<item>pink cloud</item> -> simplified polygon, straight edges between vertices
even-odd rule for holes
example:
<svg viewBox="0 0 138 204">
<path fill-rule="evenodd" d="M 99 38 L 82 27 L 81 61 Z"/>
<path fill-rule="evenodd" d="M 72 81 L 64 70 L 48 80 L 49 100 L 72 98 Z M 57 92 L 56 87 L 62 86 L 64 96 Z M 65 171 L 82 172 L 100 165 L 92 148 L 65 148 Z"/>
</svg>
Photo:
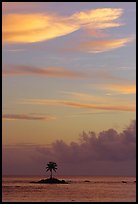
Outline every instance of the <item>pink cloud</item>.
<svg viewBox="0 0 138 204">
<path fill-rule="evenodd" d="M 44 120 L 45 121 L 57 119 L 55 117 L 47 115 L 41 116 L 43 115 L 37 114 L 3 114 L 2 119 L 5 120 L 12 120 L 10 121 L 17 120 Z"/>
<path fill-rule="evenodd" d="M 25 76 L 30 75 L 39 76 L 37 75 L 49 77 L 62 78 L 69 78 L 74 79 L 81 78 L 85 77 L 85 74 L 81 72 L 77 71 L 69 70 L 62 67 L 46 67 L 48 68 L 37 67 L 21 65 L 5 65 L 3 69 L 3 75 L 6 76 Z"/>
<path fill-rule="evenodd" d="M 112 105 L 96 104 L 81 103 L 77 102 L 64 100 L 48 99 L 24 99 L 19 102 L 19 103 L 24 104 L 41 105 L 45 105 L 56 106 L 60 105 L 70 107 L 76 108 L 89 109 L 105 110 L 120 111 L 126 111 L 135 112 L 136 110 L 134 105 Z"/>
</svg>

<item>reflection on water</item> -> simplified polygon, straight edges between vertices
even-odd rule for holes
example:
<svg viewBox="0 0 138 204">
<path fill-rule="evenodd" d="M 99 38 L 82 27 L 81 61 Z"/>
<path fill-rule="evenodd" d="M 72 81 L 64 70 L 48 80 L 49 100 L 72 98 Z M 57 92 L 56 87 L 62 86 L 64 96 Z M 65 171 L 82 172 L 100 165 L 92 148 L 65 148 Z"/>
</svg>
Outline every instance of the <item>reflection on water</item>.
<svg viewBox="0 0 138 204">
<path fill-rule="evenodd" d="M 5 202 L 12 201 L 12 202 L 16 201 L 35 202 L 35 201 L 40 202 L 59 202 L 74 201 L 95 202 L 93 201 L 100 202 L 107 202 L 105 201 L 113 202 L 125 201 L 136 202 L 136 177 L 101 177 L 95 176 L 89 177 L 71 176 L 57 177 L 65 180 L 69 182 L 69 184 L 40 184 L 28 183 L 31 181 L 37 181 L 44 178 L 40 177 L 18 177 L 8 176 L 3 178 L 2 187 L 2 201 Z"/>
</svg>

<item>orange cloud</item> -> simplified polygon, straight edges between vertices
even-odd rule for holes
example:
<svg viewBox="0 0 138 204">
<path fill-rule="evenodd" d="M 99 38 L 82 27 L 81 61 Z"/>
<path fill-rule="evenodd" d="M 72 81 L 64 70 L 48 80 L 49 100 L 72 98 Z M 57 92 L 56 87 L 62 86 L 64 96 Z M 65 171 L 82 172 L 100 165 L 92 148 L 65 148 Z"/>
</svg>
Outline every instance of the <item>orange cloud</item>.
<svg viewBox="0 0 138 204">
<path fill-rule="evenodd" d="M 4 14 L 2 18 L 2 39 L 3 43 L 27 43 L 38 42 L 51 39 L 65 35 L 69 34 L 81 28 L 106 29 L 105 28 L 120 26 L 122 25 L 118 22 L 114 22 L 114 20 L 118 19 L 122 14 L 123 10 L 118 8 L 119 9 L 103 8 L 98 8 L 100 9 L 95 9 L 87 11 L 79 12 L 67 17 L 59 16 L 55 15 L 35 13 L 36 14 Z"/>
<path fill-rule="evenodd" d="M 117 19 L 122 15 L 123 11 L 124 10 L 120 8 L 114 9 L 116 8 L 97 8 L 99 9 L 95 9 L 86 11 L 79 12 L 72 15 L 71 18 L 78 22 L 78 24 L 80 24 L 86 26 L 91 26 L 95 28 L 103 28 L 120 26 L 122 24 L 113 22 L 113 21 Z"/>
<path fill-rule="evenodd" d="M 44 116 L 36 114 L 3 114 L 2 119 L 5 120 L 45 120 L 43 121 L 47 120 L 45 121 L 57 119 L 54 117 L 46 115 L 48 116 Z"/>
<path fill-rule="evenodd" d="M 61 67 L 55 67 L 41 68 L 29 66 L 18 65 L 20 66 L 14 65 L 5 65 L 3 71 L 3 75 L 6 76 L 16 76 L 35 75 L 33 76 L 38 75 L 50 77 L 63 78 L 61 77 L 70 78 L 75 78 L 75 79 L 84 77 L 86 75 L 80 72 L 69 70 L 66 69 Z"/>
<path fill-rule="evenodd" d="M 83 93 L 79 92 L 73 92 L 61 91 L 61 93 L 62 93 L 66 96 L 68 97 L 68 95 L 70 99 L 70 96 L 73 100 L 86 101 L 97 103 L 101 102 L 101 100 L 105 102 L 106 102 L 106 98 L 104 101 L 103 97 L 99 96 L 96 96 L 92 94 Z"/>
<path fill-rule="evenodd" d="M 68 48 L 69 51 L 77 51 L 93 53 L 97 53 L 104 52 L 119 48 L 124 46 L 128 43 L 132 41 L 133 41 L 134 38 L 132 37 L 129 37 L 125 38 L 115 39 L 101 40 L 89 41 L 81 43 L 79 43 L 81 44 L 72 48 Z"/>
<path fill-rule="evenodd" d="M 6 14 L 8 15 L 3 15 L 2 22 L 2 39 L 4 43 L 29 43 L 38 42 L 51 39 L 57 37 L 61 36 L 66 35 L 78 29 L 78 26 L 67 22 L 61 18 L 57 16 L 53 16 L 41 14 Z"/>
<path fill-rule="evenodd" d="M 135 94 L 136 92 L 136 85 L 132 84 L 134 85 L 120 84 L 110 84 L 106 85 L 102 85 L 100 88 L 108 91 L 115 92 L 122 94 Z"/>
<path fill-rule="evenodd" d="M 24 104 L 41 105 L 51 105 L 49 106 L 54 105 L 54 106 L 61 105 L 62 105 L 70 107 L 79 108 L 89 109 L 106 110 L 124 111 L 128 111 L 133 112 L 135 111 L 135 106 L 131 105 L 127 106 L 123 105 L 125 106 L 108 105 L 98 104 L 99 105 L 95 104 L 89 104 L 70 101 L 62 100 L 55 100 L 51 99 L 53 100 L 45 99 L 26 99 L 28 100 L 23 100 L 19 103 Z"/>
<path fill-rule="evenodd" d="M 118 95 L 123 94 L 128 94 L 128 91 L 124 93 L 125 90 L 122 91 L 124 92 L 113 92 L 115 91 L 110 92 L 106 92 L 106 89 L 104 89 L 104 84 L 100 87 L 98 86 L 92 88 L 96 88 L 97 91 L 102 91 L 102 95 L 95 94 L 94 95 L 95 91 L 90 94 L 86 93 L 76 92 L 71 92 L 61 91 L 61 92 L 66 98 L 66 100 L 80 102 L 78 103 L 82 102 L 83 104 L 83 102 L 91 104 L 99 104 L 100 106 L 101 102 L 103 104 L 116 104 L 116 106 L 125 105 L 132 104 L 130 105 L 135 105 L 135 101 L 134 96 L 130 98 L 130 97 L 126 99 L 126 97 L 123 97 L 119 98 Z M 129 90 L 129 86 L 128 87 L 129 91 L 130 89 L 130 94 L 134 92 L 132 91 L 131 93 L 131 85 L 130 88 Z M 104 93 L 105 91 L 105 96 L 103 96 Z M 109 91 L 108 88 L 107 91 Z M 99 89 L 101 88 L 101 90 Z M 103 93 L 103 89 L 104 91 Z M 110 88 L 110 85 L 109 86 Z M 121 85 L 120 86 L 121 88 Z M 118 88 L 119 90 L 119 87 Z M 133 89 L 133 86 L 132 88 Z"/>
</svg>

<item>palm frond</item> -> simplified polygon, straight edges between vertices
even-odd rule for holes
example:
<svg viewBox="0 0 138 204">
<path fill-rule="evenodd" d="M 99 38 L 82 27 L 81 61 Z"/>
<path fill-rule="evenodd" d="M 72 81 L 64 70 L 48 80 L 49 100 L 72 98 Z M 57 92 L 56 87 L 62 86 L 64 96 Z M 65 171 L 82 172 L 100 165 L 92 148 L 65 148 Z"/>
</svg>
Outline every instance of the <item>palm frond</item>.
<svg viewBox="0 0 138 204">
<path fill-rule="evenodd" d="M 52 170 L 56 172 L 57 168 L 57 164 L 56 163 L 51 161 L 52 162 L 47 163 L 46 170 L 46 172 L 49 171 L 51 172 L 51 176 L 52 174 Z"/>
</svg>

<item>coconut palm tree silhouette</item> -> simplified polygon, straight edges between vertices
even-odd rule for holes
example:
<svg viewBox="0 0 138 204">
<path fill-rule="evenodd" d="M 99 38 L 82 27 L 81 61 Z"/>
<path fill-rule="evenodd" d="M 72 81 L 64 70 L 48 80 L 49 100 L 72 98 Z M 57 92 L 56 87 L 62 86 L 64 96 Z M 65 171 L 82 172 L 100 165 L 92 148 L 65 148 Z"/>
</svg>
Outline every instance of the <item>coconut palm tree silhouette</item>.
<svg viewBox="0 0 138 204">
<path fill-rule="evenodd" d="M 52 171 L 53 169 L 56 173 L 57 168 L 57 164 L 54 162 L 49 162 L 48 164 L 47 162 L 46 172 L 49 171 L 51 172 L 50 177 L 51 180 L 52 178 Z"/>
</svg>

